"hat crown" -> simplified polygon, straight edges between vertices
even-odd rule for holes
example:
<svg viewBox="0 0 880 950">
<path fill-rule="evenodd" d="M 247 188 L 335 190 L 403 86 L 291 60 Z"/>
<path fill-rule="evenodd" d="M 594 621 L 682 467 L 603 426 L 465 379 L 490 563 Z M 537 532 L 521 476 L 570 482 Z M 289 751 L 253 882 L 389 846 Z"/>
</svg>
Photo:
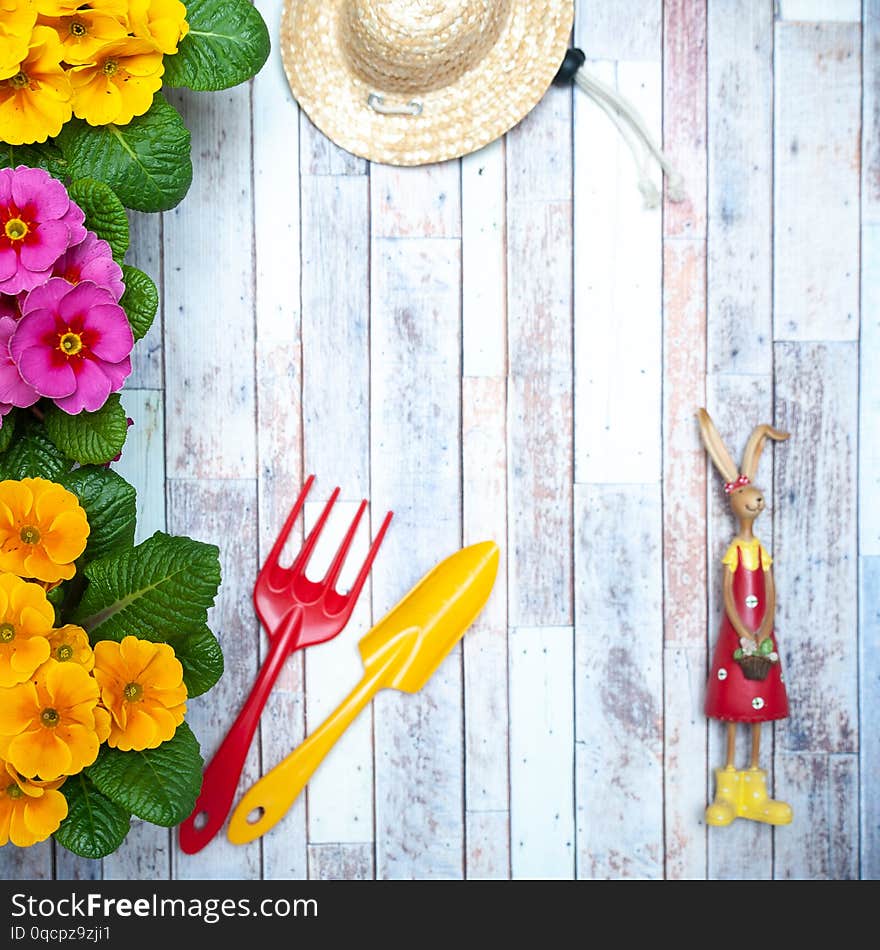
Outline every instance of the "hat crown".
<svg viewBox="0 0 880 950">
<path fill-rule="evenodd" d="M 342 32 L 341 41 L 353 68 L 376 92 L 415 95 L 450 85 L 479 63 L 495 44 L 510 13 L 510 0 L 347 0 L 340 24 Z"/>
</svg>

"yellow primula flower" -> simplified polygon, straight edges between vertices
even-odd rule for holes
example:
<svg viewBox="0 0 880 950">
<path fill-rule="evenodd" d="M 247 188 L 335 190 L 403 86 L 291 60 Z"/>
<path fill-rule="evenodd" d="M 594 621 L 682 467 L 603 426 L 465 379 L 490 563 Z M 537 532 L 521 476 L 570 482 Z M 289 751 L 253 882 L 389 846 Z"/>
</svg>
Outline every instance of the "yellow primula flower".
<svg viewBox="0 0 880 950">
<path fill-rule="evenodd" d="M 32 30 L 36 20 L 37 12 L 32 0 L 0 0 L 0 79 L 5 79 L 18 73 L 20 64 L 26 57 Z"/>
<path fill-rule="evenodd" d="M 90 3 L 88 7 L 63 16 L 41 18 L 41 22 L 53 28 L 57 33 L 63 49 L 63 60 L 67 65 L 93 63 L 101 48 L 108 44 L 125 38 L 129 32 L 128 19 L 116 15 L 103 9 L 101 3 Z"/>
<path fill-rule="evenodd" d="M 95 9 L 125 19 L 128 7 L 128 0 L 34 0 L 37 10 L 41 17 L 51 17 L 68 16 L 84 8 Z"/>
<path fill-rule="evenodd" d="M 78 664 L 90 672 L 94 666 L 94 655 L 90 645 L 88 635 L 82 627 L 72 624 L 67 624 L 50 632 L 48 636 L 51 652 L 51 658 L 59 662 L 70 662 Z"/>
<path fill-rule="evenodd" d="M 48 27 L 38 25 L 33 29 L 26 57 L 15 74 L 0 82 L 0 141 L 13 145 L 29 144 L 45 142 L 48 137 L 57 135 L 72 115 L 72 91 L 70 81 L 61 64 L 61 46 L 55 31 Z"/>
<path fill-rule="evenodd" d="M 171 738 L 184 718 L 186 710 L 187 689 L 183 681 L 183 669 L 171 646 L 127 636 L 120 642 L 101 640 L 94 646 L 95 661 L 94 675 L 100 686 L 102 703 L 111 712 L 112 720 L 108 744 L 124 751 L 154 748 Z"/>
<path fill-rule="evenodd" d="M 38 584 L 28 583 L 11 573 L 1 573 L 0 578 L 0 687 L 8 687 L 27 681 L 50 656 L 50 645 L 48 640 L 55 617 L 54 610 L 42 588 Z"/>
<path fill-rule="evenodd" d="M 96 728 L 95 710 L 99 699 L 99 688 L 94 678 L 79 665 L 71 663 L 60 663 L 50 660 L 40 668 L 31 680 L 6 690 L 0 708 L 0 755 L 13 765 L 25 777 L 51 781 L 63 775 L 74 775 L 94 762 L 98 753 L 100 740 Z"/>
<path fill-rule="evenodd" d="M 160 51 L 165 54 L 177 53 L 180 40 L 188 34 L 189 26 L 186 17 L 186 6 L 179 0 L 129 0 L 129 21 L 135 36 L 148 40 Z"/>
<path fill-rule="evenodd" d="M 69 73 L 74 92 L 74 114 L 95 127 L 111 123 L 123 125 L 148 111 L 152 104 L 154 93 L 161 88 L 164 69 L 162 54 L 147 41 L 129 38 L 103 47 L 92 64 L 73 66 Z"/>
<path fill-rule="evenodd" d="M 19 847 L 28 847 L 45 840 L 56 831 L 69 811 L 65 796 L 56 789 L 64 782 L 63 778 L 52 783 L 30 781 L 19 774 L 10 763 L 0 760 L 0 847 L 10 842 Z"/>
<path fill-rule="evenodd" d="M 49 582 L 70 579 L 75 573 L 74 561 L 83 553 L 90 530 L 85 512 L 74 494 L 59 484 L 40 478 L 0 481 L 0 570 L 10 571 L 21 576 Z"/>
</svg>

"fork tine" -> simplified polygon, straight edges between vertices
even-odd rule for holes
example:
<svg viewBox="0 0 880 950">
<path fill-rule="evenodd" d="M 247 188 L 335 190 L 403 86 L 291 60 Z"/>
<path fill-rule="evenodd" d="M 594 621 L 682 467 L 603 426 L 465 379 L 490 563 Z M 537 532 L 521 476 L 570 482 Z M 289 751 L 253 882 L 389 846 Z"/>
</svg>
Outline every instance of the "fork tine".
<svg viewBox="0 0 880 950">
<path fill-rule="evenodd" d="M 264 563 L 263 569 L 277 565 L 285 543 L 299 515 L 308 494 L 315 480 L 315 475 L 311 474 L 307 479 L 301 491 L 277 537 Z"/>
<path fill-rule="evenodd" d="M 305 540 L 300 551 L 291 567 L 291 571 L 295 573 L 304 573 L 305 568 L 316 545 L 320 534 L 324 527 L 335 502 L 340 494 L 340 488 L 336 486 L 315 524 Z"/>
<path fill-rule="evenodd" d="M 374 539 L 367 556 L 350 590 L 346 596 L 349 602 L 352 603 L 357 599 L 363 587 L 379 548 L 386 533 L 393 516 L 393 512 L 389 511 L 386 515 L 379 530 Z"/>
<path fill-rule="evenodd" d="M 326 573 L 322 584 L 328 590 L 334 588 L 342 569 L 347 554 L 350 548 L 363 513 L 367 506 L 367 500 L 362 500 L 354 518 L 333 560 Z"/>
</svg>

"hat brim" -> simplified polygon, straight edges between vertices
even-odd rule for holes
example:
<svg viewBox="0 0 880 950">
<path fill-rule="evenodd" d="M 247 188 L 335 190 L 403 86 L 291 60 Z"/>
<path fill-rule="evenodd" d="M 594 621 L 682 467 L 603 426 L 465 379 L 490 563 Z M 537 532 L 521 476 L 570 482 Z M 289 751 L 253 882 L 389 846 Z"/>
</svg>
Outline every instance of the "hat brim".
<svg viewBox="0 0 880 950">
<path fill-rule="evenodd" d="M 502 136 L 530 112 L 550 87 L 568 48 L 574 13 L 572 0 L 520 0 L 511 4 L 510 14 L 496 42 L 480 63 L 448 86 L 414 96 L 423 106 L 420 115 L 385 115 L 367 105 L 370 94 L 384 92 L 371 87 L 352 70 L 339 37 L 340 11 L 345 0 L 285 0 L 280 33 L 282 60 L 293 95 L 308 117 L 328 138 L 347 151 L 371 161 L 395 165 L 418 165 L 441 161 L 471 153 Z"/>
</svg>

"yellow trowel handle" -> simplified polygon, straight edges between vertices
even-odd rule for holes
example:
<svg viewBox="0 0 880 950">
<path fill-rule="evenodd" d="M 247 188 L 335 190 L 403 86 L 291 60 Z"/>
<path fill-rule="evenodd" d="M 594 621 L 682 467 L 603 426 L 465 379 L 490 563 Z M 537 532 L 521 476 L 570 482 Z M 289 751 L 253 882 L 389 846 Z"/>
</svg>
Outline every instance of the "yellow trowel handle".
<svg viewBox="0 0 880 950">
<path fill-rule="evenodd" d="M 236 807 L 231 817 L 227 833 L 228 839 L 235 844 L 245 844 L 265 834 L 282 819 L 329 751 L 362 709 L 383 686 L 382 679 L 386 669 L 380 666 L 369 671 L 330 716 L 299 746 L 248 790 Z"/>
</svg>

